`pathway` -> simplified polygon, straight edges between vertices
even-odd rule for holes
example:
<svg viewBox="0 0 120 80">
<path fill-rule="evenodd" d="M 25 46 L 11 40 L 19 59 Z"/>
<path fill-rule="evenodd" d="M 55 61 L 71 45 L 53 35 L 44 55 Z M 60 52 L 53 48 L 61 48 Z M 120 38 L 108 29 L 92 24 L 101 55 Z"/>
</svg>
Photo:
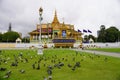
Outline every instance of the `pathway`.
<svg viewBox="0 0 120 80">
<path fill-rule="evenodd" d="M 95 54 L 93 53 L 97 54 L 110 56 L 117 57 L 119 57 L 120 59 L 120 53 L 108 52 L 98 51 L 92 50 L 88 50 L 76 49 L 72 49 L 74 50 L 84 52 L 91 53 Z"/>
</svg>

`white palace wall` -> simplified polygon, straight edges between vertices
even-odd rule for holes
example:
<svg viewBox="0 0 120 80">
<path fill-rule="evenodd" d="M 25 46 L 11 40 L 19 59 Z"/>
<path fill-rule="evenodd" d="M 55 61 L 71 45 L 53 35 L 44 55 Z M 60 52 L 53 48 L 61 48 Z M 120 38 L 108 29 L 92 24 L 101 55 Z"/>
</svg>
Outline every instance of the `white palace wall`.
<svg viewBox="0 0 120 80">
<path fill-rule="evenodd" d="M 32 46 L 37 47 L 39 46 L 39 44 L 29 43 L 0 43 L 0 48 L 28 48 Z M 120 42 L 115 42 L 117 43 L 83 43 L 83 47 L 88 47 L 89 48 L 94 47 L 98 47 L 102 48 L 107 47 L 119 47 L 120 49 Z M 47 43 L 48 48 L 52 47 L 55 45 L 52 43 L 48 44 Z M 75 43 L 74 46 L 74 47 L 78 47 L 80 44 L 79 43 Z M 44 45 L 43 43 L 42 45 Z"/>
</svg>

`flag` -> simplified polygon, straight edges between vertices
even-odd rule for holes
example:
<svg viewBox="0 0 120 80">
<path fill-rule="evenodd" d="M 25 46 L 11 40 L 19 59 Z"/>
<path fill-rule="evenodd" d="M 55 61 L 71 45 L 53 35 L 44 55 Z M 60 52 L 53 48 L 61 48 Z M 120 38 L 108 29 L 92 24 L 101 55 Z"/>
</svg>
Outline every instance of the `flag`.
<svg viewBox="0 0 120 80">
<path fill-rule="evenodd" d="M 92 33 L 92 31 L 88 30 L 89 33 Z"/>
<path fill-rule="evenodd" d="M 78 28 L 78 32 L 82 32 L 79 30 Z"/>
<path fill-rule="evenodd" d="M 83 29 L 83 32 L 87 33 L 87 30 Z"/>
</svg>

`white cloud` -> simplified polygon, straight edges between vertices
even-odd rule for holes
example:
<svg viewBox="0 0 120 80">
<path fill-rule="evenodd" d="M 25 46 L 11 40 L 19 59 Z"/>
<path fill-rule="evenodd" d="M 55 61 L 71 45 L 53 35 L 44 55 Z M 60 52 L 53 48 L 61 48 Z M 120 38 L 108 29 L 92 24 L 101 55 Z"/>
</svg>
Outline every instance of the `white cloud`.
<svg viewBox="0 0 120 80">
<path fill-rule="evenodd" d="M 58 16 L 60 22 L 63 22 L 63 16 L 64 18 L 65 23 L 70 24 L 74 24 L 76 30 L 79 29 L 88 29 L 92 30 L 94 36 L 95 35 L 96 37 L 97 32 L 95 31 L 99 30 L 100 25 L 104 24 L 107 27 L 112 26 L 116 26 L 119 30 L 120 28 L 120 22 L 119 24 L 120 18 L 120 1 L 118 0 L 73 0 L 75 1 L 71 0 L 18 0 L 20 1 L 14 0 L 0 0 L 0 31 L 3 31 L 8 29 L 8 26 L 9 22 L 12 22 L 13 30 L 15 30 L 24 34 L 26 34 L 36 28 L 36 24 L 39 23 L 39 19 L 38 21 L 39 16 L 38 9 L 42 6 L 44 10 L 43 13 L 43 23 L 52 22 L 54 14 L 55 9 L 57 10 Z"/>
</svg>

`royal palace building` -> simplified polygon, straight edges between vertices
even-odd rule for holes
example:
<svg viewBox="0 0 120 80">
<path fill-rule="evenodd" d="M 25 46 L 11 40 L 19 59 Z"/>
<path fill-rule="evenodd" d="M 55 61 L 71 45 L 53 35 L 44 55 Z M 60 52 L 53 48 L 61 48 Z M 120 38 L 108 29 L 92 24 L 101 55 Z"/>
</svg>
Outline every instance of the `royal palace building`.
<svg viewBox="0 0 120 80">
<path fill-rule="evenodd" d="M 68 42 L 69 43 L 71 39 L 75 41 L 72 41 L 75 43 L 77 41 L 82 42 L 82 36 L 81 38 L 82 33 L 75 31 L 74 26 L 75 25 L 67 24 L 63 23 L 65 22 L 60 23 L 57 16 L 57 12 L 55 11 L 54 17 L 52 22 L 51 23 L 41 24 L 42 25 L 37 24 L 36 29 L 31 32 L 29 32 L 30 37 L 30 41 L 32 44 L 32 42 L 36 43 L 34 42 L 38 43 L 39 41 L 39 36 L 40 32 L 38 31 L 41 31 L 41 39 L 42 43 L 55 43 L 57 39 L 58 42 L 58 39 L 61 43 L 64 42 Z M 41 26 L 41 30 L 39 30 L 40 28 Z M 62 41 L 63 42 L 60 41 L 61 39 Z"/>
</svg>

